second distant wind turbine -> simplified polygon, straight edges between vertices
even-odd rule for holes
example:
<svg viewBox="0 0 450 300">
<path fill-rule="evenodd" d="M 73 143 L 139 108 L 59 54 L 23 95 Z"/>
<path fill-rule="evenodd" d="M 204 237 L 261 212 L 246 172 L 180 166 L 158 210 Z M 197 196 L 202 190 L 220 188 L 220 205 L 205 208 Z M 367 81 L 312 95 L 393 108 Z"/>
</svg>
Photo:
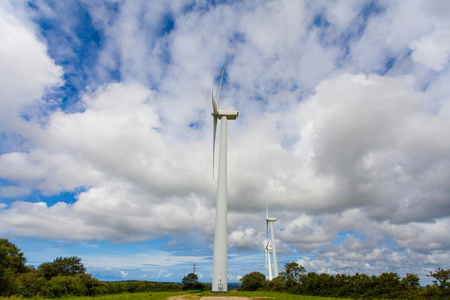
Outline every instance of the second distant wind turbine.
<svg viewBox="0 0 450 300">
<path fill-rule="evenodd" d="M 273 226 L 273 222 L 277 221 L 275 217 L 269 217 L 268 208 L 268 202 L 266 205 L 266 244 L 264 245 L 265 249 L 266 261 L 266 265 L 268 266 L 269 274 L 269 280 L 273 280 L 271 279 L 278 277 L 278 269 L 276 252 L 275 241 Z M 272 252 L 273 262 L 273 278 L 272 275 L 271 268 L 272 268 L 270 260 L 270 252 Z M 271 241 L 269 238 L 269 223 L 270 225 Z"/>
<path fill-rule="evenodd" d="M 212 93 L 212 102 L 213 110 L 212 114 L 214 122 L 213 133 L 213 177 L 214 175 L 214 161 L 215 143 L 217 124 L 219 118 L 221 121 L 221 128 L 220 139 L 219 158 L 217 191 L 215 232 L 214 243 L 213 265 L 212 292 L 227 292 L 227 275 L 228 277 L 227 252 L 227 120 L 235 120 L 238 116 L 238 110 L 220 110 L 219 107 L 221 87 L 225 68 L 224 66 L 221 79 L 216 103 Z"/>
</svg>

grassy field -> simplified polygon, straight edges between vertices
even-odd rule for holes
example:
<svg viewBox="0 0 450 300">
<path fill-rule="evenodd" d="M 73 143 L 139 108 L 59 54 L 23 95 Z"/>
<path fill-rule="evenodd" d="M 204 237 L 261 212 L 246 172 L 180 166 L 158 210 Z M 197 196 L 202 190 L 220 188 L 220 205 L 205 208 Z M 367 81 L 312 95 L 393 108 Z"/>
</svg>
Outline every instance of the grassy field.
<svg viewBox="0 0 450 300">
<path fill-rule="evenodd" d="M 202 297 L 226 296 L 233 297 L 233 296 L 237 297 L 260 298 L 270 298 L 274 299 L 279 300 L 320 300 L 335 299 L 333 300 L 340 299 L 351 299 L 349 298 L 342 298 L 322 297 L 310 296 L 298 295 L 276 292 L 259 291 L 255 292 L 233 291 L 227 294 L 221 295 L 216 293 L 206 292 L 200 294 L 199 296 Z M 272 300 L 268 299 L 266 300 Z"/>
<path fill-rule="evenodd" d="M 206 292 L 200 294 L 199 296 L 202 297 L 226 296 L 233 297 L 233 296 L 237 297 L 260 298 L 270 298 L 274 299 L 279 300 L 320 300 L 335 299 L 333 300 L 340 299 L 351 299 L 349 298 L 343 298 L 321 297 L 309 296 L 289 294 L 285 293 L 275 292 L 259 291 L 255 292 L 233 291 L 227 294 L 221 295 L 216 293 Z M 266 300 L 272 300 L 268 299 Z M 263 300 L 265 299 L 260 299 Z"/>
<path fill-rule="evenodd" d="M 268 298 L 279 300 L 316 300 L 337 299 L 339 298 L 323 297 L 305 296 L 282 293 L 274 292 L 243 292 L 233 291 L 226 294 L 219 294 L 210 292 L 194 293 L 189 294 L 189 292 L 184 291 L 180 292 L 175 292 L 131 293 L 116 294 L 91 297 L 80 297 L 70 296 L 58 298 L 62 300 L 135 300 L 165 300 L 170 297 L 178 295 L 183 295 L 190 294 L 184 298 L 187 300 L 197 300 L 203 297 L 242 297 L 255 298 L 255 300 L 265 300 L 257 298 Z M 0 297 L 0 300 L 24 300 L 29 298 L 13 297 Z M 43 298 L 30 298 L 32 299 L 45 299 Z"/>
</svg>

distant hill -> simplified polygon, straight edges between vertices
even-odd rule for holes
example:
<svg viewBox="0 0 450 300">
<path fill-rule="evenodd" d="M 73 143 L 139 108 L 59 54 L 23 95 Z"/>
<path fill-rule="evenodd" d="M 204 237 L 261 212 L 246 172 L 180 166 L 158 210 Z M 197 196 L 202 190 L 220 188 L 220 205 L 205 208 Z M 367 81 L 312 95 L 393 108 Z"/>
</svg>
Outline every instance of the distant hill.
<svg viewBox="0 0 450 300">
<path fill-rule="evenodd" d="M 228 283 L 228 288 L 229 292 L 231 290 L 238 289 L 241 285 L 241 283 L 239 282 L 235 283 Z"/>
</svg>

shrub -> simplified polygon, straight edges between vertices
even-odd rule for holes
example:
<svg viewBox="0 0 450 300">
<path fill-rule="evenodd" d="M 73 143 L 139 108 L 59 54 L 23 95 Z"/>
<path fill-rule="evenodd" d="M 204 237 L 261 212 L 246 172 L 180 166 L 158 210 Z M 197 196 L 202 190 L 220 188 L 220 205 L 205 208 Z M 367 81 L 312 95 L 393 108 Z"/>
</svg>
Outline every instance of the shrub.
<svg viewBox="0 0 450 300">
<path fill-rule="evenodd" d="M 171 282 L 166 284 L 166 291 L 180 291 L 182 290 L 182 286 L 180 284 L 172 283 Z"/>
<path fill-rule="evenodd" d="M 259 272 L 253 272 L 244 276 L 240 279 L 242 283 L 239 289 L 241 291 L 255 291 L 264 286 L 265 280 L 265 275 Z"/>
<path fill-rule="evenodd" d="M 138 291 L 138 283 L 134 281 L 129 281 L 125 283 L 124 290 L 130 293 L 134 293 Z"/>
<path fill-rule="evenodd" d="M 90 274 L 81 274 L 77 276 L 56 276 L 45 282 L 41 289 L 42 296 L 50 298 L 55 298 L 67 295 L 82 296 L 93 296 L 98 294 L 102 291 L 103 292 L 108 292 L 108 289 L 98 289 L 103 285 L 96 278 L 92 278 Z"/>
<path fill-rule="evenodd" d="M 7 268 L 1 268 L 0 266 L 0 296 L 7 296 L 15 294 L 17 288 L 14 276 L 15 276 L 14 272 L 11 269 Z"/>
<path fill-rule="evenodd" d="M 71 283 L 74 279 L 73 277 L 67 276 L 55 276 L 46 282 L 42 289 L 42 296 L 43 296 L 47 298 L 54 298 L 61 297 L 67 295 L 69 290 L 68 288 Z"/>
<path fill-rule="evenodd" d="M 41 293 L 42 289 L 46 283 L 46 280 L 36 272 L 30 272 L 28 273 L 20 274 L 16 277 L 17 289 L 17 294 L 26 297 L 31 297 L 36 296 Z"/>
<path fill-rule="evenodd" d="M 286 290 L 286 285 L 285 287 L 284 279 L 281 277 L 279 276 L 270 281 L 265 281 L 264 284 L 263 289 L 266 290 L 271 291 L 282 292 Z"/>
<path fill-rule="evenodd" d="M 98 281 L 98 285 L 93 286 L 91 289 L 92 296 L 98 295 L 113 294 L 121 293 L 123 292 L 123 288 L 121 283 L 103 282 Z"/>
</svg>

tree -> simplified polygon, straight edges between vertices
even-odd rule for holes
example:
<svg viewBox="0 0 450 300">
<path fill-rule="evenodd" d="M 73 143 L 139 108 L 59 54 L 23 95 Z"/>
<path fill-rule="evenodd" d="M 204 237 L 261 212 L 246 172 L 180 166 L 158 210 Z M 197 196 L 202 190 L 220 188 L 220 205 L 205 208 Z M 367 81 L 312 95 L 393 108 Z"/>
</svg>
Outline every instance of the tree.
<svg viewBox="0 0 450 300">
<path fill-rule="evenodd" d="M 306 272 L 305 268 L 297 263 L 295 262 L 285 263 L 285 270 L 279 275 L 284 278 L 286 287 L 289 288 L 299 283 L 299 278 L 301 274 L 302 273 Z"/>
<path fill-rule="evenodd" d="M 189 273 L 189 274 L 185 276 L 182 280 L 183 289 L 185 290 L 189 290 L 198 289 L 200 286 L 198 279 L 198 276 L 194 273 Z"/>
<path fill-rule="evenodd" d="M 56 276 L 75 276 L 79 274 L 85 274 L 86 270 L 83 264 L 81 263 L 81 259 L 75 256 L 71 257 L 61 257 L 57 258 L 52 262 L 47 262 L 42 264 L 38 267 L 38 271 L 48 280 Z"/>
<path fill-rule="evenodd" d="M 30 269 L 25 265 L 26 259 L 20 249 L 6 239 L 1 238 L 0 241 L 0 295 L 6 295 L 14 293 L 15 285 L 15 278 L 17 274 L 25 273 Z"/>
<path fill-rule="evenodd" d="M 0 269 L 4 269 L 8 268 L 14 273 L 25 273 L 28 269 L 25 264 L 27 260 L 24 256 L 23 252 L 12 243 L 7 240 L 9 239 L 5 239 L 1 238 L 0 241 Z"/>
<path fill-rule="evenodd" d="M 397 273 L 391 272 L 387 273 L 387 272 L 379 275 L 376 284 L 375 289 L 374 287 L 376 294 L 377 292 L 379 296 L 383 296 L 387 298 L 397 298 L 398 294 L 402 289 L 400 278 L 400 277 Z"/>
<path fill-rule="evenodd" d="M 417 289 L 420 285 L 420 280 L 417 274 L 409 274 L 408 272 L 404 278 L 402 278 L 401 283 L 408 288 L 413 289 Z"/>
<path fill-rule="evenodd" d="M 265 282 L 265 275 L 259 272 L 252 272 L 242 277 L 240 280 L 242 283 L 239 289 L 239 290 L 244 291 L 255 291 L 262 287 L 264 287 L 263 286 Z"/>
<path fill-rule="evenodd" d="M 450 285 L 450 269 L 444 270 L 439 267 L 435 272 L 430 272 L 429 276 L 428 274 L 427 276 L 435 278 L 436 279 L 432 281 L 437 285 L 438 285 L 441 290 L 445 289 L 446 287 Z"/>
</svg>

